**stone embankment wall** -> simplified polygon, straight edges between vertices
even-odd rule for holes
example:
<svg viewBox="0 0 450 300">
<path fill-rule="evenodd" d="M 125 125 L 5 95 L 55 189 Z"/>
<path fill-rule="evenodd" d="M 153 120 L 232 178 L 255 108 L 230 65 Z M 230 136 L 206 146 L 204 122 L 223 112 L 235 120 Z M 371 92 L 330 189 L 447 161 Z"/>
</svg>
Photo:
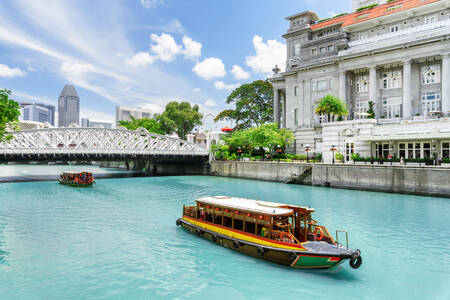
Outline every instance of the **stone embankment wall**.
<svg viewBox="0 0 450 300">
<path fill-rule="evenodd" d="M 272 162 L 226 162 L 216 161 L 211 163 L 211 175 L 252 179 L 290 183 L 308 184 L 317 186 L 321 186 L 378 191 L 413 194 L 439 196 L 450 197 L 450 168 L 438 167 L 386 166 L 379 165 L 319 164 Z"/>
</svg>

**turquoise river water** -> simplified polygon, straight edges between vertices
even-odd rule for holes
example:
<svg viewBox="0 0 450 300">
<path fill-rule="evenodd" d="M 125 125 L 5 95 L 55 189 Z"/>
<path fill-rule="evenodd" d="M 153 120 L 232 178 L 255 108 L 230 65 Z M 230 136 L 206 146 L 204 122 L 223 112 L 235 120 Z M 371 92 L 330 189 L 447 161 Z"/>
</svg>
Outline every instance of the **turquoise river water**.
<svg viewBox="0 0 450 300">
<path fill-rule="evenodd" d="M 0 184 L 0 299 L 267 299 L 450 299 L 450 199 L 333 189 L 204 176 L 182 176 L 99 180 L 93 188 L 71 188 L 52 182 L 8 183 Z M 316 209 L 314 216 L 332 232 L 338 229 L 346 229 L 349 233 L 350 247 L 362 249 L 363 265 L 355 271 L 346 262 L 334 271 L 317 271 L 295 270 L 246 256 L 199 238 L 176 226 L 175 221 L 181 214 L 183 204 L 192 204 L 195 198 L 209 195 L 230 195 L 310 206 Z"/>
</svg>

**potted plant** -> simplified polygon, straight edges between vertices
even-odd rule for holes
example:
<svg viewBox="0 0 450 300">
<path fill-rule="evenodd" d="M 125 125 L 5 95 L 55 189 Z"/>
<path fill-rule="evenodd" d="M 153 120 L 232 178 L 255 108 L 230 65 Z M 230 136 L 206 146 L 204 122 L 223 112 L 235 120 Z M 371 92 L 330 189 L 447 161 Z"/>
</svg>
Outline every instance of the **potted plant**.
<svg viewBox="0 0 450 300">
<path fill-rule="evenodd" d="M 441 165 L 446 167 L 450 167 L 450 158 L 443 158 L 441 162 Z"/>
<path fill-rule="evenodd" d="M 341 163 L 343 162 L 343 158 L 344 158 L 343 154 L 342 154 L 338 152 L 338 153 L 335 154 L 336 163 Z"/>
</svg>

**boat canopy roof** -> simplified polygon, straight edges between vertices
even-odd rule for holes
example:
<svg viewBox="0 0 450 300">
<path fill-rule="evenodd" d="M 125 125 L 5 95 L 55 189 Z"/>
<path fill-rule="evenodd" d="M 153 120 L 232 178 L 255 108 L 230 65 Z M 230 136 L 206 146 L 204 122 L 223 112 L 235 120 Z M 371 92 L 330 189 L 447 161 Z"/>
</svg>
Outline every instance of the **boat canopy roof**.
<svg viewBox="0 0 450 300">
<path fill-rule="evenodd" d="M 90 174 L 90 172 L 82 171 L 64 171 L 63 174 L 66 175 L 76 175 L 86 173 L 86 174 Z"/>
<path fill-rule="evenodd" d="M 294 211 L 293 208 L 302 208 L 312 213 L 315 209 L 296 206 L 292 205 L 266 201 L 242 198 L 227 196 L 211 196 L 207 197 L 196 199 L 196 202 L 217 206 L 227 207 L 228 208 L 253 212 L 262 214 L 271 215 L 288 215 L 293 214 Z"/>
</svg>

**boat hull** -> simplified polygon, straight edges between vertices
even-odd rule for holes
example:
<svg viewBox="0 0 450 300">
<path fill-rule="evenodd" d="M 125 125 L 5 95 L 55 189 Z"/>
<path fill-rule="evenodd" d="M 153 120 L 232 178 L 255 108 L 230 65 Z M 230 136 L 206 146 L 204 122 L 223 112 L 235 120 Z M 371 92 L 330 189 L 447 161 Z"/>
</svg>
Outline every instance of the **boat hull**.
<svg viewBox="0 0 450 300">
<path fill-rule="evenodd" d="M 59 183 L 65 185 L 73 187 L 90 187 L 92 186 L 94 182 L 88 183 L 78 183 L 71 181 L 67 180 L 63 180 L 59 179 Z"/>
<path fill-rule="evenodd" d="M 271 245 L 261 237 L 260 242 L 254 241 L 260 238 L 254 236 L 248 239 L 239 234 L 218 225 L 214 225 L 195 220 L 185 217 L 177 219 L 177 225 L 180 225 L 188 231 L 203 238 L 225 247 L 250 256 L 266 260 L 278 264 L 295 268 L 308 269 L 327 269 L 335 267 L 351 257 L 349 254 L 342 254 L 332 255 L 310 251 L 302 247 L 294 247 L 290 245 L 282 243 L 278 246 Z"/>
</svg>

